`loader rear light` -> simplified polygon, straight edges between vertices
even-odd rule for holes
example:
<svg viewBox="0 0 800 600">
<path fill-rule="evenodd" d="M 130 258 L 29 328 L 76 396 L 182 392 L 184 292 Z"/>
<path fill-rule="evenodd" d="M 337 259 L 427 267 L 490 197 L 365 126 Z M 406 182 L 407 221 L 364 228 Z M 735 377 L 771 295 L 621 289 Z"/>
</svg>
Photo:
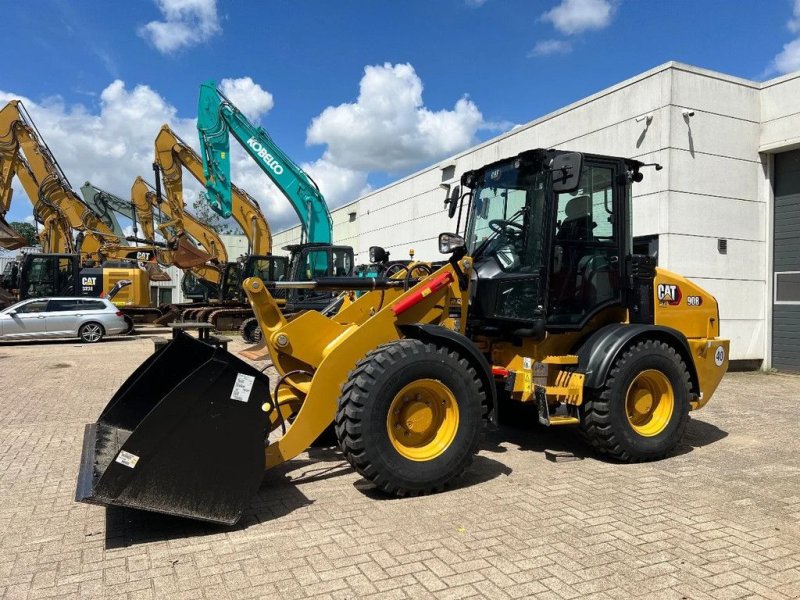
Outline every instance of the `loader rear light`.
<svg viewBox="0 0 800 600">
<path fill-rule="evenodd" d="M 504 367 L 494 366 L 492 368 L 492 374 L 496 377 L 500 377 L 505 378 L 509 376 L 509 369 Z"/>
</svg>

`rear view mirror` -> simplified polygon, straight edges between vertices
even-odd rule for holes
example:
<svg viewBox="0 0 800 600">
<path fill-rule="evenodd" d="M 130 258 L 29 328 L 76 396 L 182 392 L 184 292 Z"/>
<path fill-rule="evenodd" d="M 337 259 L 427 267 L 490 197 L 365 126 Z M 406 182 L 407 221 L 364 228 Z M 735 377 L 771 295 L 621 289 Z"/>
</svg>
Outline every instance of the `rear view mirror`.
<svg viewBox="0 0 800 600">
<path fill-rule="evenodd" d="M 445 203 L 448 207 L 448 218 L 453 218 L 455 214 L 458 207 L 459 202 L 461 195 L 461 190 L 460 186 L 456 185 L 451 191 L 449 198 L 445 199 Z"/>
<path fill-rule="evenodd" d="M 553 191 L 556 193 L 569 192 L 573 192 L 577 189 L 579 185 L 582 166 L 582 153 L 571 152 L 557 155 L 552 161 L 551 169 L 553 180 Z"/>
<path fill-rule="evenodd" d="M 389 254 L 385 249 L 379 246 L 371 246 L 369 249 L 369 257 L 370 263 L 376 264 L 379 263 L 384 263 L 388 260 Z"/>
</svg>

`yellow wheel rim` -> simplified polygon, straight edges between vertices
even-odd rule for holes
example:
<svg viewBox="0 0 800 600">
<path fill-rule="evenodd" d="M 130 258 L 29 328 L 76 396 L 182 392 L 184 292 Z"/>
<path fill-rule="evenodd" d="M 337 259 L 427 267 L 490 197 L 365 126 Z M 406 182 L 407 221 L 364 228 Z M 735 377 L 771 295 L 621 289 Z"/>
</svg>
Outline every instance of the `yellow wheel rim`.
<svg viewBox="0 0 800 600">
<path fill-rule="evenodd" d="M 440 381 L 431 379 L 419 379 L 403 387 L 392 400 L 387 417 L 387 428 L 388 436 L 394 448 L 405 458 L 416 461 L 426 461 L 434 459 L 446 451 L 453 441 L 458 430 L 459 418 L 458 404 L 451 390 Z"/>
<path fill-rule="evenodd" d="M 670 421 L 674 410 L 675 400 L 673 389 L 671 383 L 663 373 L 657 370 L 645 370 L 638 374 L 631 383 L 627 391 L 625 405 L 627 419 L 633 429 L 637 434 L 647 437 L 651 437 L 659 434 L 666 428 Z"/>
</svg>

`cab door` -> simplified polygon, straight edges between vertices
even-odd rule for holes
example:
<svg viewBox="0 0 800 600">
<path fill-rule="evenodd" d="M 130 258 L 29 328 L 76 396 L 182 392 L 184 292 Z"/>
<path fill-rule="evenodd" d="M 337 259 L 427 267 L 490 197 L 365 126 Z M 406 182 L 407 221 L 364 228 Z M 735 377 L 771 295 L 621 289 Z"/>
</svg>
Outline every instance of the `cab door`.
<svg viewBox="0 0 800 600">
<path fill-rule="evenodd" d="M 549 275 L 547 321 L 548 328 L 580 328 L 593 316 L 605 308 L 622 302 L 622 266 L 625 250 L 623 242 L 626 238 L 625 191 L 620 165 L 612 161 L 597 160 L 584 162 L 580 183 L 576 191 L 556 194 L 556 215 L 553 229 Z"/>
</svg>

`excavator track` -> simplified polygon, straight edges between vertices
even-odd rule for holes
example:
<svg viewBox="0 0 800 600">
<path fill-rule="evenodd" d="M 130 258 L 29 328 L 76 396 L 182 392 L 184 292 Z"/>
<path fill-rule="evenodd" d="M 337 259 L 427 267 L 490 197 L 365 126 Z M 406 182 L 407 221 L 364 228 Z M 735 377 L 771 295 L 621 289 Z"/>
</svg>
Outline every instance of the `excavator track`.
<svg viewBox="0 0 800 600">
<path fill-rule="evenodd" d="M 249 307 L 242 307 L 238 308 L 228 308 L 218 309 L 208 314 L 206 320 L 214 326 L 214 328 L 220 331 L 234 331 L 240 329 L 244 320 L 253 317 L 253 310 Z"/>
</svg>

